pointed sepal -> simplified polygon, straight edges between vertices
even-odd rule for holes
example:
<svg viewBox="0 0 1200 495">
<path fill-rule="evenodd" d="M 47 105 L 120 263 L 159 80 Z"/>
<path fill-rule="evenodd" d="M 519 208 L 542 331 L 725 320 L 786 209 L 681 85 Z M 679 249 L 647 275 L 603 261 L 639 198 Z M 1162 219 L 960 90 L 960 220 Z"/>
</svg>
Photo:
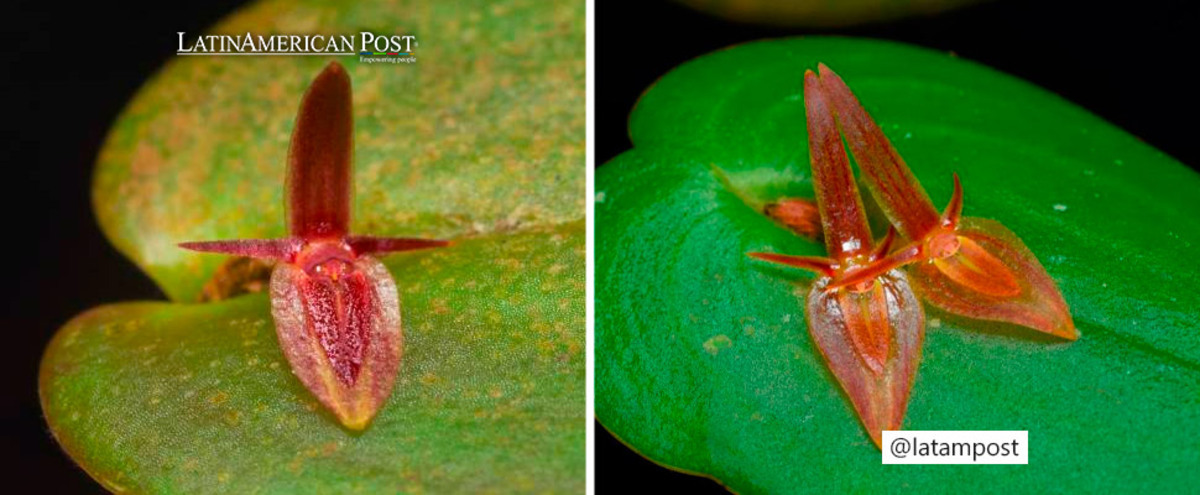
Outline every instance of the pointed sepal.
<svg viewBox="0 0 1200 495">
<path fill-rule="evenodd" d="M 307 240 L 339 237 L 346 234 L 350 225 L 353 178 L 353 126 L 351 81 L 345 69 L 336 62 L 331 62 L 312 82 L 302 99 L 289 145 L 286 190 L 289 234 Z"/>
<path fill-rule="evenodd" d="M 841 78 L 824 64 L 819 64 L 821 86 L 835 113 L 837 122 L 870 190 L 891 222 L 905 236 L 911 239 L 918 238 L 938 225 L 940 216 L 924 190 L 898 152 Z"/>
<path fill-rule="evenodd" d="M 834 258 L 870 253 L 871 234 L 865 211 L 837 125 L 831 104 L 816 75 L 811 71 L 805 71 L 804 93 L 810 157 L 815 195 L 822 223 L 822 231 L 828 254 Z"/>
<path fill-rule="evenodd" d="M 829 289 L 829 278 L 823 278 L 814 283 L 807 300 L 807 317 L 810 334 L 836 379 L 849 398 L 861 422 L 874 443 L 880 447 L 882 431 L 901 429 L 920 358 L 924 327 L 923 311 L 905 275 L 896 269 L 877 278 L 862 289 Z"/>
<path fill-rule="evenodd" d="M 281 264 L 273 271 L 271 282 L 272 311 L 280 344 L 294 374 L 317 399 L 336 416 L 345 427 L 354 430 L 363 430 L 385 403 L 391 392 L 401 359 L 403 340 L 397 289 L 391 275 L 380 262 L 369 256 L 361 256 L 352 261 L 332 260 L 328 263 L 341 264 L 337 270 L 305 270 L 293 264 Z"/>
</svg>

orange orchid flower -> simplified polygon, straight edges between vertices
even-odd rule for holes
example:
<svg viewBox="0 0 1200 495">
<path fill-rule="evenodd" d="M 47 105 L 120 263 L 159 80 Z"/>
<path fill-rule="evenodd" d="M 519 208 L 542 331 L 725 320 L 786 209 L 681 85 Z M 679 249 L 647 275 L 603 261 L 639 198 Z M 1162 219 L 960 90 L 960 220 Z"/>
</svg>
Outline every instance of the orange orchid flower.
<svg viewBox="0 0 1200 495">
<path fill-rule="evenodd" d="M 829 258 L 754 252 L 748 256 L 816 272 L 820 276 L 812 285 L 805 304 L 809 330 L 816 345 L 850 399 L 861 421 L 876 445 L 880 445 L 882 431 L 899 429 L 903 420 L 919 359 L 924 327 L 923 311 L 906 275 L 899 269 L 879 269 L 879 264 L 890 262 L 887 255 L 896 235 L 891 230 L 877 248 L 873 242 L 865 212 L 837 126 L 831 105 L 821 88 L 817 75 L 807 70 L 804 83 L 811 159 L 818 208 Z M 844 283 L 852 277 L 855 283 Z"/>
<path fill-rule="evenodd" d="M 841 284 L 850 285 L 883 271 L 911 263 L 909 272 L 922 298 L 934 306 L 953 314 L 979 319 L 1014 323 L 1069 340 L 1077 340 L 1078 334 L 1065 301 L 1053 280 L 1018 236 L 996 221 L 962 216 L 963 192 L 958 176 L 954 176 L 954 193 L 945 211 L 939 213 L 904 161 L 841 78 L 822 63 L 819 78 L 821 90 L 831 105 L 839 126 L 858 164 L 865 182 L 891 222 L 912 243 L 891 254 L 871 270 L 843 280 Z"/>
</svg>

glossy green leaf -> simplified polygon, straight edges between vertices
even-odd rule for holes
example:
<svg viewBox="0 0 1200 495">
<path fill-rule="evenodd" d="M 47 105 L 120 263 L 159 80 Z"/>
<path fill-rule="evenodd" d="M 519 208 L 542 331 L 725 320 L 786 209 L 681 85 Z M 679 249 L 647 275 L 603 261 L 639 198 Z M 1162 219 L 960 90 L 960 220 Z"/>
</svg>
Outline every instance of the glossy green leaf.
<svg viewBox="0 0 1200 495">
<path fill-rule="evenodd" d="M 93 309 L 67 324 L 51 343 L 42 365 L 41 389 L 44 409 L 52 431 L 69 454 L 108 489 L 121 493 L 401 493 L 582 492 L 584 480 L 584 302 L 582 221 L 535 230 L 517 235 L 482 237 L 447 249 L 391 256 L 384 260 L 399 285 L 406 338 L 405 353 L 393 395 L 369 428 L 360 434 L 342 428 L 292 374 L 278 346 L 267 297 L 261 294 L 207 304 L 147 302 L 117 304 Z"/>
<path fill-rule="evenodd" d="M 1200 455 L 1190 439 L 1200 437 L 1200 298 L 1194 252 L 1200 245 L 1200 176 L 1121 130 L 1040 88 L 951 55 L 880 41 L 814 37 L 749 43 L 698 58 L 668 73 L 642 97 L 629 122 L 634 148 L 599 169 L 596 184 L 596 415 L 610 431 L 648 458 L 678 469 L 709 475 L 739 493 L 942 491 L 947 487 L 979 491 L 1177 491 L 1194 486 Z M 999 220 L 1022 237 L 1060 286 L 1082 336 L 1070 344 L 1012 326 L 966 320 L 928 309 L 926 341 L 904 428 L 917 430 L 1029 430 L 1028 466 L 885 466 L 807 335 L 802 304 L 811 276 L 759 264 L 744 255 L 751 250 L 821 256 L 824 247 L 796 236 L 760 213 L 762 205 L 786 196 L 812 196 L 802 94 L 803 71 L 824 62 L 844 77 L 939 205 L 948 201 L 957 171 L 965 189 L 965 215 Z"/>
<path fill-rule="evenodd" d="M 365 432 L 344 430 L 294 377 L 279 348 L 267 298 L 263 293 L 206 304 L 193 304 L 227 257 L 190 252 L 175 246 L 180 241 L 276 237 L 284 235 L 283 190 L 288 140 L 302 93 L 314 76 L 334 57 L 176 57 L 145 85 L 115 123 L 97 164 L 92 192 L 97 216 L 108 238 L 163 288 L 171 302 L 121 303 L 94 309 L 69 322 L 52 341 L 42 361 L 40 392 L 49 428 L 68 454 L 105 487 L 121 493 L 408 493 L 582 492 L 585 460 L 584 353 L 584 4 L 515 1 L 438 3 L 413 0 L 352 2 L 267 0 L 250 5 L 218 24 L 212 33 L 356 34 L 366 32 L 416 35 L 416 64 L 367 64 L 354 57 L 337 57 L 352 78 L 355 125 L 356 194 L 351 231 L 360 235 L 453 238 L 455 247 L 384 257 L 400 289 L 405 348 L 394 393 Z M 263 268 L 243 264 L 224 274 L 265 276 Z"/>
<path fill-rule="evenodd" d="M 482 1 L 440 3 L 421 0 L 344 2 L 313 0 L 296 3 L 273 0 L 256 3 L 216 25 L 212 33 L 391 33 L 416 35 L 415 64 L 367 64 L 354 57 L 176 57 L 137 94 L 111 132 L 96 167 L 93 203 L 103 231 L 121 251 L 143 268 L 174 301 L 194 301 L 222 259 L 176 249 L 178 241 L 278 237 L 284 234 L 283 182 L 289 138 L 301 95 L 314 76 L 333 58 L 345 65 L 353 82 L 356 179 L 352 231 L 361 234 L 444 238 L 472 236 L 581 219 L 584 206 L 585 68 L 584 5 L 581 1 L 560 2 Z"/>
</svg>

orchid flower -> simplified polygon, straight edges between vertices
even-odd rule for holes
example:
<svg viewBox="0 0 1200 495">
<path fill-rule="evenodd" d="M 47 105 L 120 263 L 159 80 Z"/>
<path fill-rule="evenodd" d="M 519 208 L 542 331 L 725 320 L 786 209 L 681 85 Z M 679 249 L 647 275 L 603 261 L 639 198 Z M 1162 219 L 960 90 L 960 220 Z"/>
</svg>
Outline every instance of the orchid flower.
<svg viewBox="0 0 1200 495">
<path fill-rule="evenodd" d="M 829 257 L 794 256 L 761 252 L 749 253 L 751 257 L 813 271 L 819 275 L 809 291 L 806 308 L 809 332 L 832 372 L 849 397 L 863 425 L 876 445 L 881 445 L 882 430 L 898 430 L 902 423 L 919 360 L 924 328 L 923 311 L 906 275 L 895 267 L 882 269 L 896 234 L 891 230 L 878 246 L 874 246 L 865 212 L 829 100 L 822 89 L 817 75 L 808 70 L 803 81 L 813 178 L 821 224 Z"/>
<path fill-rule="evenodd" d="M 977 319 L 1014 323 L 1069 340 L 1077 340 L 1078 334 L 1063 296 L 1047 272 L 1018 236 L 996 221 L 962 216 L 963 192 L 958 175 L 954 175 L 954 193 L 946 209 L 939 213 L 909 168 L 842 79 L 821 63 L 819 81 L 868 187 L 895 228 L 911 242 L 890 255 L 871 270 L 843 280 L 841 284 L 853 284 L 878 272 L 911 263 L 909 273 L 922 298 L 934 306 L 950 313 Z"/>
<path fill-rule="evenodd" d="M 185 249 L 276 260 L 270 283 L 272 310 L 279 341 L 293 372 L 308 390 L 349 429 L 363 430 L 390 396 L 401 358 L 403 338 L 397 287 L 388 270 L 370 254 L 448 246 L 448 241 L 358 236 L 349 235 L 353 172 L 353 128 L 351 82 L 343 67 L 334 61 L 318 75 L 302 98 L 290 143 L 286 187 L 289 238 L 181 243 Z"/>
</svg>

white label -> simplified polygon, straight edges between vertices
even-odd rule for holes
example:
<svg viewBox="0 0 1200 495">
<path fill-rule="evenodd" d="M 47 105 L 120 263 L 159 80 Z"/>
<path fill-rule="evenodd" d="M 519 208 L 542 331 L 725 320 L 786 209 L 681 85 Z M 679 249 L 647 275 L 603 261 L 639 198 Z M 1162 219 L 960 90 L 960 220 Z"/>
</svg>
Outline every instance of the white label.
<svg viewBox="0 0 1200 495">
<path fill-rule="evenodd" d="M 882 464 L 1028 464 L 1028 431 L 882 431 Z"/>
</svg>

